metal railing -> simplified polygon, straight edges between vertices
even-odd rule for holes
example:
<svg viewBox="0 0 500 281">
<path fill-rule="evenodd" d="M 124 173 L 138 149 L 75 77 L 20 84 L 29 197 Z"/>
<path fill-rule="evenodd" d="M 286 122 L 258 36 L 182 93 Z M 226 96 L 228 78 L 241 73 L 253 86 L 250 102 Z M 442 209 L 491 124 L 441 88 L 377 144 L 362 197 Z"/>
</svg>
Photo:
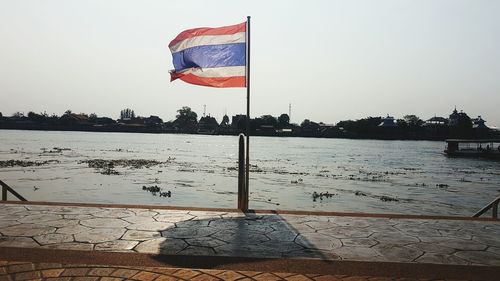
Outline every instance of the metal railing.
<svg viewBox="0 0 500 281">
<path fill-rule="evenodd" d="M 27 201 L 26 199 L 9 186 L 2 181 L 0 179 L 0 184 L 2 188 L 2 201 L 7 201 L 7 191 L 11 193 L 13 195 L 18 199 L 22 201 Z"/>
<path fill-rule="evenodd" d="M 485 213 L 490 209 L 492 209 L 492 218 L 494 219 L 498 219 L 498 206 L 500 202 L 500 196 L 498 197 L 475 214 L 474 213 L 473 217 L 479 217 Z"/>
</svg>

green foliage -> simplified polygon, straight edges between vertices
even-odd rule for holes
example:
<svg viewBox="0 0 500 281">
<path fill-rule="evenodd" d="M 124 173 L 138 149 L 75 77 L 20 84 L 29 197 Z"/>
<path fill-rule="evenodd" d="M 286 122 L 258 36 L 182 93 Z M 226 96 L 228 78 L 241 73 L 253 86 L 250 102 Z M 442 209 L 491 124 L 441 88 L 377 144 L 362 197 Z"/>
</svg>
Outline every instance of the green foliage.
<svg viewBox="0 0 500 281">
<path fill-rule="evenodd" d="M 289 125 L 290 119 L 289 115 L 287 114 L 281 114 L 278 118 L 278 123 L 280 127 L 284 127 L 288 125 Z"/>
<path fill-rule="evenodd" d="M 178 110 L 177 111 L 176 120 L 174 121 L 174 125 L 180 129 L 187 130 L 193 130 L 196 128 L 197 122 L 197 116 L 196 112 L 192 111 L 190 107 L 186 106 L 185 106 Z"/>
<path fill-rule="evenodd" d="M 120 115 L 120 119 L 133 119 L 135 118 L 135 114 L 134 110 L 130 109 L 131 108 L 128 108 L 121 110 Z"/>
</svg>

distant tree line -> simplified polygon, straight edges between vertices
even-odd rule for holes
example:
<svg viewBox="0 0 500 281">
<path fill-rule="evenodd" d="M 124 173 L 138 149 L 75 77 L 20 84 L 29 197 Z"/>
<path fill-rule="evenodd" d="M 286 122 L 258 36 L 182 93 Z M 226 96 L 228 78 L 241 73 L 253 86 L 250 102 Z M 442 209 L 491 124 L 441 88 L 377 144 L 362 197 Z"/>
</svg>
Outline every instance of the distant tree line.
<svg viewBox="0 0 500 281">
<path fill-rule="evenodd" d="M 396 120 L 380 117 L 368 117 L 356 120 L 347 120 L 341 121 L 334 125 L 305 119 L 299 124 L 290 123 L 290 117 L 284 113 L 276 117 L 271 115 L 264 115 L 250 119 L 250 124 L 251 135 L 272 136 L 326 137 L 333 138 L 362 138 L 385 139 L 432 139 L 439 140 L 452 137 L 473 138 L 499 137 L 498 131 L 491 130 L 486 127 L 474 128 L 474 120 L 470 118 L 464 113 L 459 113 L 455 110 L 449 118 L 438 118 L 425 121 L 412 114 Z M 28 112 L 27 116 L 21 112 L 17 112 L 8 117 L 4 116 L 0 113 L 0 129 L 64 130 L 120 132 L 178 133 L 216 134 L 233 135 L 246 132 L 246 115 L 234 115 L 231 119 L 225 114 L 220 123 L 213 117 L 209 115 L 198 118 L 198 114 L 189 107 L 185 106 L 178 110 L 175 119 L 165 122 L 157 116 L 142 117 L 135 114 L 134 110 L 127 108 L 120 111 L 120 118 L 116 120 L 109 117 L 100 117 L 95 114 L 75 113 L 67 109 L 61 117 L 54 114 Z"/>
</svg>

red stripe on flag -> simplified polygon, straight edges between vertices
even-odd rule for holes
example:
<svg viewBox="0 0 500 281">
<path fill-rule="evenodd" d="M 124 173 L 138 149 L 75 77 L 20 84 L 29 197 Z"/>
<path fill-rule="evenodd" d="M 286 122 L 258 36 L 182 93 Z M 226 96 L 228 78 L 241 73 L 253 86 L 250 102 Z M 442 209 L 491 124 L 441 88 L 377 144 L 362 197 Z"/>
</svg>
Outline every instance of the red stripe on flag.
<svg viewBox="0 0 500 281">
<path fill-rule="evenodd" d="M 246 31 L 246 22 L 238 24 L 229 26 L 214 28 L 198 28 L 186 30 L 182 32 L 174 39 L 169 43 L 169 47 L 170 47 L 186 39 L 198 36 L 211 35 L 229 35 L 237 33 Z"/>
<path fill-rule="evenodd" d="M 245 76 L 221 77 L 201 77 L 191 74 L 187 74 L 171 73 L 171 81 L 178 79 L 180 79 L 187 83 L 204 86 L 214 87 L 219 88 L 242 87 L 246 87 L 246 81 Z"/>
</svg>

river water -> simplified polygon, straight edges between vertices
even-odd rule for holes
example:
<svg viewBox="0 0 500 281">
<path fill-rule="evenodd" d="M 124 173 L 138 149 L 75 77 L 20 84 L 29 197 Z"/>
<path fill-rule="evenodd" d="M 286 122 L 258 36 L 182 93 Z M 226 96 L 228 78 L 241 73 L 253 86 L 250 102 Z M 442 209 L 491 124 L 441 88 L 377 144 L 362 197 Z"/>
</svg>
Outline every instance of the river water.
<svg viewBox="0 0 500 281">
<path fill-rule="evenodd" d="M 431 141 L 395 141 L 295 138 L 251 137 L 250 208 L 263 209 L 420 214 L 449 215 L 471 215 L 500 194 L 500 161 L 446 157 L 443 153 L 444 143 Z M 0 130 L 0 179 L 10 185 L 30 201 L 48 201 L 94 203 L 111 203 L 236 208 L 237 203 L 237 169 L 238 137 L 231 136 L 73 132 Z M 156 187 L 165 195 L 170 191 L 170 197 L 148 191 L 143 188 Z M 113 165 L 95 166 L 97 159 L 112 161 Z M 133 162 L 141 159 L 153 161 Z"/>
</svg>

